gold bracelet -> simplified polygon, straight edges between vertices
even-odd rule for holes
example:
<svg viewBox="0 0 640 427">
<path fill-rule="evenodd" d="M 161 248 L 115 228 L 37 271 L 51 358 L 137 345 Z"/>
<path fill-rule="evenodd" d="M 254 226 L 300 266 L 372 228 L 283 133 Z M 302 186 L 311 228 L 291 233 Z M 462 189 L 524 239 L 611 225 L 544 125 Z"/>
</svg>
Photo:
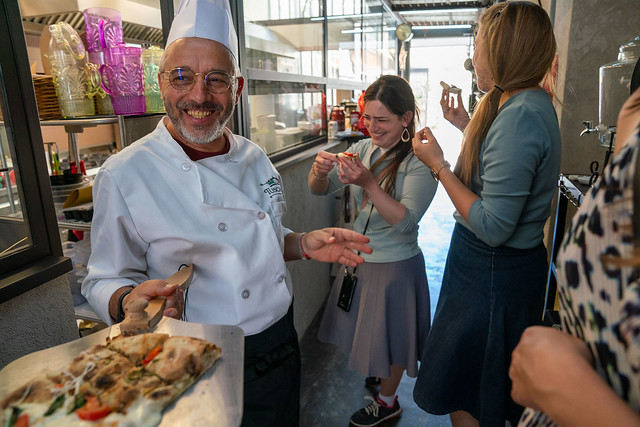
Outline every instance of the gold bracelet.
<svg viewBox="0 0 640 427">
<path fill-rule="evenodd" d="M 443 160 L 437 165 L 437 169 L 433 168 L 429 168 L 431 169 L 431 174 L 433 178 L 436 182 L 439 182 L 440 178 L 439 179 L 439 174 L 443 168 L 451 166 L 449 162 L 445 160 Z"/>
<path fill-rule="evenodd" d="M 327 180 L 327 175 L 321 176 L 320 176 L 316 173 L 315 166 L 315 162 L 312 166 L 312 173 L 316 180 L 323 181 Z"/>
</svg>

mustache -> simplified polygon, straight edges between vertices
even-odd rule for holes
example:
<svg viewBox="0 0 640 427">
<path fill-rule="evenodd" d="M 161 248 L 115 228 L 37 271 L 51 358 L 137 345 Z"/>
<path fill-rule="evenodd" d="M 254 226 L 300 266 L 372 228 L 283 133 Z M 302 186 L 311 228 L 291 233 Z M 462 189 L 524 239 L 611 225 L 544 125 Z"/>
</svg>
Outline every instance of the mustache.
<svg viewBox="0 0 640 427">
<path fill-rule="evenodd" d="M 192 102 L 188 102 L 178 103 L 177 107 L 182 110 L 187 110 L 191 109 L 198 110 L 198 109 L 203 110 L 212 110 L 219 113 L 223 111 L 224 107 L 222 104 L 210 101 L 205 102 L 201 103 Z"/>
</svg>

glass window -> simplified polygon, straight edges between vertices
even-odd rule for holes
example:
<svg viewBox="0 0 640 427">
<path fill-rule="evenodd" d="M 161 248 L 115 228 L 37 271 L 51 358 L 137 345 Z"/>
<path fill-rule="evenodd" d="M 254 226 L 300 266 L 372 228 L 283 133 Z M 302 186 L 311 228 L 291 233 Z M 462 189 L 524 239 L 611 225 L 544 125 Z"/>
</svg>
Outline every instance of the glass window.
<svg viewBox="0 0 640 427">
<path fill-rule="evenodd" d="M 362 81 L 370 84 L 382 74 L 395 73 L 396 39 L 393 32 L 396 24 L 392 15 L 385 10 L 379 0 L 354 0 L 350 2 L 328 2 L 328 77 L 334 79 Z"/>
<path fill-rule="evenodd" d="M 324 73 L 323 52 L 323 21 L 320 0 L 245 0 L 243 4 L 245 24 L 246 68 L 323 77 Z"/>
<path fill-rule="evenodd" d="M 272 82 L 249 80 L 249 89 L 250 121 L 250 139 L 261 147 L 269 155 L 280 152 L 304 143 L 316 140 L 326 134 L 326 103 L 324 93 L 324 85 L 308 83 L 290 82 Z"/>
<path fill-rule="evenodd" d="M 0 6 L 0 39 L 5 41 L 0 52 L 0 302 L 3 302 L 71 270 L 71 261 L 63 257 L 55 217 L 38 119 L 38 112 L 18 3 L 10 1 Z"/>
<path fill-rule="evenodd" d="M 396 25 L 395 19 L 383 8 L 378 0 L 366 0 L 365 5 L 365 10 L 362 28 L 363 44 L 363 68 L 364 80 L 370 83 L 377 79 L 381 74 L 395 74 L 396 50 L 396 38 L 394 33 Z"/>
<path fill-rule="evenodd" d="M 385 10 L 383 13 L 382 23 L 381 42 L 379 56 L 381 63 L 381 74 L 396 74 L 397 50 L 397 39 L 395 35 L 395 29 L 398 24 L 393 16 Z"/>
<path fill-rule="evenodd" d="M 362 81 L 362 44 L 363 20 L 361 0 L 343 1 L 329 1 L 327 3 L 327 20 L 328 44 L 327 48 L 328 78 Z"/>
<path fill-rule="evenodd" d="M 20 251 L 32 245 L 31 235 L 27 220 L 28 216 L 23 211 L 24 200 L 18 165 L 13 161 L 16 157 L 14 149 L 15 143 L 10 137 L 12 133 L 10 127 L 3 117 L 8 117 L 3 87 L 0 91 L 0 119 L 3 123 L 0 127 L 0 233 L 0 258 Z M 4 84 L 4 80 L 0 72 L 0 81 Z"/>
</svg>

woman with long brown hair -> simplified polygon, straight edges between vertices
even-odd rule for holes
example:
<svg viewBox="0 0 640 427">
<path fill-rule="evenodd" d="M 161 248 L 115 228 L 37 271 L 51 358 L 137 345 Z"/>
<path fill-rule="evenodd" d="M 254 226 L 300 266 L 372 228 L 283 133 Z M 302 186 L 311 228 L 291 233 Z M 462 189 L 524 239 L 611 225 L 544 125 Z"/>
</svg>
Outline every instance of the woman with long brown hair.
<svg viewBox="0 0 640 427">
<path fill-rule="evenodd" d="M 384 420 L 401 415 L 396 391 L 405 370 L 410 377 L 416 377 L 422 349 L 428 334 L 430 322 L 430 299 L 423 255 L 417 242 L 418 224 L 434 196 L 437 186 L 425 165 L 413 155 L 411 140 L 417 120 L 416 102 L 409 83 L 401 77 L 386 74 L 369 86 L 364 95 L 364 122 L 371 136 L 350 146 L 345 157 L 324 151 L 318 153 L 308 178 L 308 184 L 313 194 L 330 194 L 351 183 L 359 213 L 353 228 L 370 238 L 371 254 L 361 254 L 366 262 L 356 269 L 357 282 L 350 309 L 338 308 L 343 283 L 349 280 L 353 271 L 338 275 L 329 296 L 319 332 L 319 340 L 337 345 L 349 356 L 348 366 L 362 374 L 370 384 L 379 377 L 380 391 L 371 403 L 353 414 L 350 420 L 356 426 L 376 425 Z"/>
<path fill-rule="evenodd" d="M 417 132 L 413 142 L 414 152 L 437 176 L 454 204 L 456 222 L 445 267 L 442 286 L 432 328 L 424 350 L 419 374 L 414 390 L 414 399 L 425 411 L 435 414 L 450 414 L 453 426 L 504 426 L 506 420 L 516 424 L 523 408 L 511 401 L 509 394 L 511 384 L 507 373 L 511 354 L 524 328 L 541 322 L 548 265 L 543 233 L 558 179 L 561 149 L 558 121 L 551 97 L 541 86 L 551 70 L 555 55 L 556 44 L 550 20 L 545 10 L 532 2 L 513 2 L 496 3 L 485 11 L 479 23 L 473 60 L 478 88 L 485 93 L 470 120 L 458 115 L 454 125 L 464 129 L 462 149 L 453 172 L 450 168 L 436 139 L 428 127 Z M 450 116 L 449 108 L 455 108 L 445 93 L 441 104 L 446 117 Z"/>
</svg>

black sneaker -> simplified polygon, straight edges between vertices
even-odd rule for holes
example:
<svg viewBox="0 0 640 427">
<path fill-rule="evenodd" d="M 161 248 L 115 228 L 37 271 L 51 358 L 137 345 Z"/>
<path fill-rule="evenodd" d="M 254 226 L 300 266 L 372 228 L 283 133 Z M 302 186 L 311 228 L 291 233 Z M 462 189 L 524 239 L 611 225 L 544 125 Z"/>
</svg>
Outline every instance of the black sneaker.
<svg viewBox="0 0 640 427">
<path fill-rule="evenodd" d="M 402 409 L 398 402 L 397 395 L 394 399 L 394 403 L 392 407 L 387 407 L 378 397 L 374 398 L 367 396 L 364 397 L 373 401 L 371 403 L 353 414 L 350 419 L 351 424 L 362 427 L 369 426 L 375 426 L 389 419 L 400 416 Z"/>
<path fill-rule="evenodd" d="M 379 386 L 381 382 L 380 378 L 378 377 L 366 377 L 365 380 L 365 386 L 368 387 L 372 387 Z"/>
</svg>

